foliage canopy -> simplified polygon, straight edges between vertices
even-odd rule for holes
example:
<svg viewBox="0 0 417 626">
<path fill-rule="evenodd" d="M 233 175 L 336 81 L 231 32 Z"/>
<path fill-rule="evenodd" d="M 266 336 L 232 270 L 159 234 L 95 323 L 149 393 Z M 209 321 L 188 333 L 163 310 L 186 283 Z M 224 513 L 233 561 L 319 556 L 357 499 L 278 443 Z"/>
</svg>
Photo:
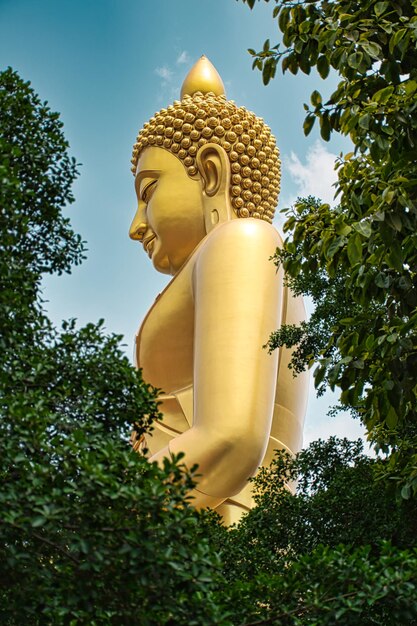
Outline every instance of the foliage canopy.
<svg viewBox="0 0 417 626">
<path fill-rule="evenodd" d="M 283 0 L 276 3 L 273 13 L 283 40 L 274 47 L 267 40 L 261 52 L 249 51 L 254 58 L 253 66 L 261 70 L 265 84 L 274 77 L 278 63 L 284 71 L 309 73 L 314 67 L 324 80 L 332 70 L 341 78 L 338 86 L 325 103 L 317 89 L 311 95 L 311 104 L 306 106 L 304 130 L 307 135 L 318 119 L 322 138 L 327 141 L 333 132 L 349 136 L 353 143 L 353 151 L 339 159 L 336 165 L 338 176 L 336 191 L 339 204 L 335 209 L 321 202 L 313 206 L 310 199 L 300 200 L 293 210 L 286 210 L 287 219 L 285 229 L 289 236 L 277 259 L 296 282 L 302 273 L 304 285 L 319 278 L 323 296 L 334 300 L 336 285 L 340 295 L 340 304 L 349 303 L 344 314 L 341 306 L 331 306 L 331 323 L 321 345 L 314 344 L 321 359 L 315 373 L 317 386 L 324 380 L 341 391 L 341 402 L 359 413 L 374 442 L 391 453 L 392 475 L 399 482 L 404 498 L 417 491 L 417 455 L 416 451 L 417 397 L 416 375 L 417 367 L 417 255 L 417 207 L 415 158 L 417 142 L 417 3 L 413 0 L 380 1 L 326 0 L 301 1 Z M 303 357 L 306 365 L 316 354 L 307 350 Z M 245 0 L 253 8 L 255 0 Z"/>
<path fill-rule="evenodd" d="M 1 174 L 0 283 L 0 339 L 3 357 L 0 378 L 0 618 L 1 624 L 136 624 L 139 620 L 142 625 L 172 623 L 185 624 L 217 624 L 222 620 L 217 605 L 210 601 L 219 561 L 204 537 L 197 537 L 196 514 L 186 498 L 193 478 L 175 459 L 160 469 L 131 451 L 128 441 L 133 424 L 139 437 L 158 414 L 156 391 L 144 383 L 139 372 L 135 371 L 119 347 L 120 337 L 105 336 L 102 322 L 77 329 L 74 321 L 64 322 L 60 330 L 55 329 L 42 311 L 40 284 L 43 273 L 69 271 L 73 263 L 81 262 L 84 252 L 80 237 L 74 233 L 62 212 L 65 204 L 72 201 L 71 186 L 77 173 L 75 160 L 70 158 L 59 118 L 34 93 L 30 86 L 10 69 L 0 74 L 0 170 Z"/>
</svg>

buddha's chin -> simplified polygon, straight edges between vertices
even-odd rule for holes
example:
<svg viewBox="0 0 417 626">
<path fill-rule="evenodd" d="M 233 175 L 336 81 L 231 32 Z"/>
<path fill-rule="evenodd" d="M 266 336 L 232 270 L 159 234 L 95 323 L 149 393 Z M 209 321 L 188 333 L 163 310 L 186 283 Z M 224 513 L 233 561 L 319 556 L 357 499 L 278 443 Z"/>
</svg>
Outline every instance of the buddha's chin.
<svg viewBox="0 0 417 626">
<path fill-rule="evenodd" d="M 172 268 L 170 263 L 168 257 L 160 254 L 156 251 L 152 251 L 154 253 L 149 255 L 152 261 L 153 265 L 158 272 L 166 274 L 172 274 Z"/>
</svg>

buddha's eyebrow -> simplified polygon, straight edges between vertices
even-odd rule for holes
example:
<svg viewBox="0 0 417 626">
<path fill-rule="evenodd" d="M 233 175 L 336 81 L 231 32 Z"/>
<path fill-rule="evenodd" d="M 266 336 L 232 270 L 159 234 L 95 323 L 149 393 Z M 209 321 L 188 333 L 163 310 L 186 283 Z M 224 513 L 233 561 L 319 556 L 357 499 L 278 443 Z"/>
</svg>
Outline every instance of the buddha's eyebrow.
<svg viewBox="0 0 417 626">
<path fill-rule="evenodd" d="M 150 169 L 148 170 L 140 170 L 135 179 L 135 187 L 137 192 L 139 192 L 139 189 L 141 181 L 145 178 L 149 177 L 153 177 L 158 178 L 160 174 L 160 170 Z"/>
</svg>

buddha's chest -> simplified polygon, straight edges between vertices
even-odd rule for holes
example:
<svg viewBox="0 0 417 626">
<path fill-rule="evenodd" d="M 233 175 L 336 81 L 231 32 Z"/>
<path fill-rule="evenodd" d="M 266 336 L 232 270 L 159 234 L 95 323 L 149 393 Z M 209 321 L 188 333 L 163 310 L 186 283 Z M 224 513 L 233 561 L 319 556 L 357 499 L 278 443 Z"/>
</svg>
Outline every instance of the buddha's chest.
<svg viewBox="0 0 417 626">
<path fill-rule="evenodd" d="M 194 315 L 194 307 L 191 284 L 191 277 L 189 272 L 184 272 L 173 280 L 157 299 L 148 313 L 139 330 L 136 340 L 136 358 L 137 366 L 142 368 L 144 380 L 168 393 L 175 391 L 191 384 L 193 373 Z"/>
</svg>

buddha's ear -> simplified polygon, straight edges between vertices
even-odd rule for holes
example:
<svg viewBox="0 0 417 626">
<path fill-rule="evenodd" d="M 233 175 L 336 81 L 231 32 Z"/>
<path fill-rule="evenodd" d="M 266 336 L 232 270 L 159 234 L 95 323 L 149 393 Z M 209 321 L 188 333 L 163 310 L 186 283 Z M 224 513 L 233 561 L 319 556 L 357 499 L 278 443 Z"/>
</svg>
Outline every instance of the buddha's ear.
<svg viewBox="0 0 417 626">
<path fill-rule="evenodd" d="M 230 163 L 225 151 L 220 145 L 213 143 L 207 143 L 200 148 L 196 156 L 196 162 L 203 184 L 203 193 L 204 215 L 206 229 L 207 233 L 215 226 L 219 223 L 232 219 L 232 212 L 229 195 L 230 185 Z"/>
</svg>

